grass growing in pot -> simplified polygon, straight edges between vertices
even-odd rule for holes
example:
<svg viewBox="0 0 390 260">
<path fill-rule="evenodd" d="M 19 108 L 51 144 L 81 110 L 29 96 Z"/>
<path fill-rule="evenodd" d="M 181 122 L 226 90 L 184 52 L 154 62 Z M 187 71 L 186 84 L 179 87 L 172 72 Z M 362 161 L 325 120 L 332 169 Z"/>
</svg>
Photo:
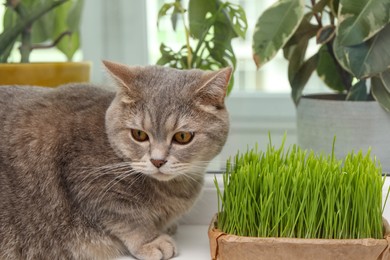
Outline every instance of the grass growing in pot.
<svg viewBox="0 0 390 260">
<path fill-rule="evenodd" d="M 382 213 L 382 189 L 385 179 L 382 175 L 380 163 L 370 157 L 370 151 L 364 155 L 361 151 L 357 153 L 351 153 L 342 160 L 335 159 L 334 155 L 318 155 L 294 145 L 288 149 L 284 150 L 284 140 L 280 148 L 275 148 L 270 141 L 266 151 L 259 151 L 257 147 L 244 153 L 238 153 L 233 160 L 227 160 L 227 170 L 223 178 L 223 193 L 219 188 L 218 183 L 215 179 L 215 184 L 218 190 L 218 218 L 217 227 L 223 232 L 242 236 L 341 239 L 364 238 L 383 238 Z"/>
</svg>

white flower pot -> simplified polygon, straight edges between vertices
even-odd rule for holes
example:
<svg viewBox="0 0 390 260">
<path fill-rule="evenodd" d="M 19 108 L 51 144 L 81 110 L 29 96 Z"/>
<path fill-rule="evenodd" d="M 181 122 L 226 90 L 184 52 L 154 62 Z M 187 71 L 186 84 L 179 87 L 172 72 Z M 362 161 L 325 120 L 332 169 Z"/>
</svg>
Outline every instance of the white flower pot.
<svg viewBox="0 0 390 260">
<path fill-rule="evenodd" d="M 339 95 L 311 95 L 302 97 L 297 108 L 297 117 L 298 143 L 302 148 L 311 149 L 317 152 L 331 153 L 333 140 L 336 135 L 335 154 L 337 158 L 343 157 L 349 152 L 353 150 L 356 152 L 361 149 L 365 154 L 371 146 L 371 155 L 380 160 L 384 172 L 390 173 L 390 114 L 380 107 L 377 101 L 342 101 L 343 97 Z M 338 100 L 333 98 L 338 97 Z"/>
</svg>

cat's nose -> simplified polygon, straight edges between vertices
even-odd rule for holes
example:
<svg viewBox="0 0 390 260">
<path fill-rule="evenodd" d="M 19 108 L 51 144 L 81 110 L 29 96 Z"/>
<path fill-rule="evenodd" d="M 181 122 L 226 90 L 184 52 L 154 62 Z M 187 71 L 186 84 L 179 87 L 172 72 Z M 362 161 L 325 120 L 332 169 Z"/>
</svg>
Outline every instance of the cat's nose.
<svg viewBox="0 0 390 260">
<path fill-rule="evenodd" d="M 166 160 L 150 159 L 150 160 L 155 167 L 158 168 L 162 167 L 167 161 Z"/>
</svg>

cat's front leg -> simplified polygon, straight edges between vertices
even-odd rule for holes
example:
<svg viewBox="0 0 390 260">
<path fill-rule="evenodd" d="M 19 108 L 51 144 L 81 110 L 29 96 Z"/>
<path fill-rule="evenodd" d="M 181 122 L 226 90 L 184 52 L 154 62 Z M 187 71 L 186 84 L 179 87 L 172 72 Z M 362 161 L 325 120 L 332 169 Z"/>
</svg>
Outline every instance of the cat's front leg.
<svg viewBox="0 0 390 260">
<path fill-rule="evenodd" d="M 160 233 L 157 231 L 148 230 L 144 228 L 137 228 L 128 232 L 121 232 L 117 234 L 118 238 L 122 240 L 127 247 L 131 254 L 138 259 L 153 260 L 169 259 L 177 255 L 177 249 L 174 239 L 168 235 Z"/>
<path fill-rule="evenodd" d="M 177 233 L 178 225 L 176 222 L 173 222 L 167 226 L 164 230 L 164 234 L 165 233 L 171 236 L 175 235 Z"/>
</svg>

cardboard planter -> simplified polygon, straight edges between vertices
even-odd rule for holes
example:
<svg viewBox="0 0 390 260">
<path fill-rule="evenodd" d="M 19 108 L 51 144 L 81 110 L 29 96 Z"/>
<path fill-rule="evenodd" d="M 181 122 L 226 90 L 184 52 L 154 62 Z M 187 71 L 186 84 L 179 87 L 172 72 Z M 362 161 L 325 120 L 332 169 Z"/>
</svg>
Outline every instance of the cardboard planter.
<svg viewBox="0 0 390 260">
<path fill-rule="evenodd" d="M 390 259 L 390 231 L 388 223 L 384 220 L 386 234 L 384 239 L 311 239 L 289 238 L 270 238 L 248 237 L 243 237 L 224 233 L 216 228 L 217 216 L 215 215 L 209 227 L 208 233 L 210 245 L 211 259 L 216 260 L 243 260 L 264 259 L 268 260 L 277 259 L 300 260 L 308 259 L 325 260 L 334 260 L 338 259 L 347 260 L 354 260 L 358 259 L 371 260 L 386 260 Z"/>
</svg>

